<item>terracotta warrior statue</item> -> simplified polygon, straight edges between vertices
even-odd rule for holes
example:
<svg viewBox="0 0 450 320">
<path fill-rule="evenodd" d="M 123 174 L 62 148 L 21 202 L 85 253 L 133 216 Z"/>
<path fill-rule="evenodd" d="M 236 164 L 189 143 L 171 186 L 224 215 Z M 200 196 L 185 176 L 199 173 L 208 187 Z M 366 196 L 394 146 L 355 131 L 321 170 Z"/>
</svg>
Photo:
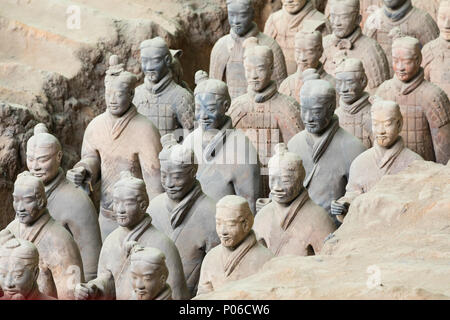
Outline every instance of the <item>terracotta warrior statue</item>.
<svg viewBox="0 0 450 320">
<path fill-rule="evenodd" d="M 163 148 L 159 156 L 161 167 L 161 183 L 166 192 L 152 199 L 148 211 L 152 217 L 155 227 L 168 235 L 177 247 L 181 257 L 187 285 L 192 297 L 196 294 L 200 272 L 200 267 L 205 255 L 220 242 L 215 230 L 215 208 L 216 202 L 204 194 L 196 177 L 197 171 L 197 165 L 193 151 L 188 147 L 178 144 L 172 133 L 161 137 Z"/>
<path fill-rule="evenodd" d="M 259 241 L 263 243 L 273 252 L 275 256 L 292 255 L 306 256 L 320 253 L 324 241 L 329 234 L 335 231 L 336 227 L 334 222 L 327 211 L 312 201 L 303 185 L 305 173 L 300 156 L 294 153 L 288 152 L 286 145 L 283 143 L 276 146 L 276 152 L 269 162 L 269 180 L 272 201 L 261 209 L 255 217 L 255 223 L 253 228 Z"/>
<path fill-rule="evenodd" d="M 445 91 L 448 97 L 450 94 L 450 17 L 450 0 L 442 0 L 439 8 L 437 21 L 440 31 L 440 37 L 426 44 L 422 49 L 423 59 L 422 65 L 425 73 L 425 79 L 435 84 Z"/>
<path fill-rule="evenodd" d="M 362 141 L 364 145 L 368 148 L 372 147 L 371 128 L 371 121 L 370 112 L 371 108 L 370 95 L 364 90 L 368 82 L 364 67 L 361 60 L 350 58 L 343 61 L 336 69 L 336 90 L 340 97 L 339 104 L 339 108 L 336 109 L 335 113 L 339 118 L 339 122 L 341 127 Z"/>
<path fill-rule="evenodd" d="M 264 264 L 273 257 L 272 252 L 257 241 L 254 231 L 252 229 L 254 218 L 246 199 L 235 195 L 228 195 L 223 198 L 217 203 L 216 218 L 216 228 L 221 244 L 212 249 L 205 257 L 202 265 L 198 290 L 198 294 L 203 294 L 216 290 L 228 282 L 245 278 L 259 271 Z"/>
<path fill-rule="evenodd" d="M 39 276 L 39 254 L 35 245 L 29 241 L 13 238 L 4 243 L 0 248 L 0 287 L 4 293 L 0 300 L 55 300 L 55 298 L 43 294 L 39 289 L 37 280 Z"/>
<path fill-rule="evenodd" d="M 130 270 L 133 292 L 130 300 L 172 300 L 172 291 L 170 287 L 166 282 L 169 272 L 165 262 L 165 256 L 160 250 L 152 247 L 147 247 L 145 248 L 137 244 L 131 249 L 130 258 Z"/>
<path fill-rule="evenodd" d="M 262 184 L 262 197 L 266 197 L 269 192 L 267 176 L 267 164 L 269 159 L 272 155 L 272 150 L 275 145 L 280 142 L 286 142 L 297 133 L 304 128 L 301 118 L 299 104 L 292 98 L 278 92 L 276 84 L 271 78 L 273 67 L 273 54 L 271 49 L 264 45 L 259 45 L 257 38 L 249 38 L 244 43 L 245 50 L 244 57 L 245 72 L 248 84 L 248 93 L 233 100 L 229 112 L 233 125 L 237 129 L 242 129 L 253 144 L 258 153 L 261 164 Z"/>
<path fill-rule="evenodd" d="M 359 0 L 330 0 L 330 18 L 333 34 L 329 35 L 324 38 L 324 57 L 323 61 L 325 70 L 332 75 L 335 76 L 337 66 L 346 58 L 357 58 L 361 60 L 364 66 L 368 80 L 367 90 L 373 93 L 381 83 L 390 78 L 389 67 L 388 61 L 382 48 L 377 42 L 362 34 L 361 29 L 359 25 L 361 21 L 360 8 Z"/>
<path fill-rule="evenodd" d="M 88 195 L 82 190 L 66 179 L 65 173 L 61 167 L 61 161 L 63 154 L 61 145 L 57 138 L 49 133 L 45 125 L 41 123 L 37 125 L 34 130 L 34 135 L 28 140 L 26 156 L 27 164 L 29 170 L 31 174 L 38 178 L 44 183 L 47 200 L 47 208 L 52 218 L 61 223 L 72 235 L 80 250 L 86 279 L 91 281 L 96 275 L 99 255 L 102 245 L 98 220 L 98 215 L 94 206 Z"/>
<path fill-rule="evenodd" d="M 405 37 L 395 40 L 392 46 L 393 66 L 395 73 L 394 78 L 382 84 L 376 94 L 385 100 L 396 101 L 399 105 L 405 122 L 401 134 L 407 147 L 421 156 L 426 160 L 446 164 L 450 158 L 450 103 L 448 97 L 442 89 L 424 79 L 424 72 L 421 66 L 422 59 L 420 42 L 416 39 L 411 37 Z"/>
<path fill-rule="evenodd" d="M 192 94 L 187 90 L 176 83 L 173 74 L 173 59 L 172 54 L 164 40 L 159 37 L 143 41 L 140 45 L 142 70 L 145 76 L 144 83 L 136 88 L 133 103 L 137 108 L 138 112 L 149 118 L 158 129 L 161 135 L 172 132 L 176 129 L 181 129 L 192 130 L 194 126 L 194 104 Z"/>
<path fill-rule="evenodd" d="M 337 218 L 342 221 L 352 201 L 358 196 L 369 191 L 384 175 L 396 174 L 403 170 L 416 160 L 424 160 L 420 156 L 406 147 L 400 134 L 403 124 L 403 118 L 398 104 L 392 101 L 377 100 L 372 107 L 372 127 L 375 142 L 373 147 L 359 155 L 353 162 L 350 168 L 350 174 L 345 195 L 337 201 L 332 202 L 331 210 L 333 215 L 337 215 Z"/>
<path fill-rule="evenodd" d="M 323 53 L 322 34 L 318 31 L 305 29 L 305 28 L 295 34 L 295 60 L 297 64 L 297 69 L 296 73 L 292 74 L 281 83 L 279 90 L 279 92 L 292 97 L 300 103 L 300 90 L 304 83 L 303 74 L 307 69 L 315 69 L 321 79 L 327 80 L 334 85 L 336 80 L 324 70 L 322 62 L 320 60 Z"/>
<path fill-rule="evenodd" d="M 234 129 L 231 118 L 226 114 L 231 103 L 227 85 L 222 81 L 214 79 L 208 79 L 207 73 L 203 71 L 197 71 L 197 85 L 194 92 L 196 107 L 196 121 L 200 126 L 185 138 L 184 143 L 194 151 L 198 165 L 197 178 L 206 194 L 216 201 L 227 195 L 237 194 L 247 199 L 253 213 L 256 213 L 255 208 L 256 199 L 260 197 L 260 168 L 256 149 L 242 131 Z"/>
<path fill-rule="evenodd" d="M 73 299 L 73 290 L 76 283 L 84 281 L 84 274 L 81 256 L 79 249 L 71 234 L 59 223 L 56 222 L 50 215 L 47 209 L 47 201 L 44 184 L 40 179 L 34 176 L 30 172 L 26 171 L 18 175 L 14 185 L 13 198 L 13 204 L 16 214 L 16 219 L 7 226 L 7 229 L 17 238 L 31 242 L 36 246 L 39 252 L 40 260 L 40 264 L 45 264 L 50 272 L 57 290 L 57 296 L 41 287 L 41 290 L 44 294 L 53 296 L 59 299 Z M 40 279 L 38 283 L 43 283 L 47 282 Z M 39 277 L 43 278 L 46 274 L 40 274 Z"/>
<path fill-rule="evenodd" d="M 130 172 L 125 171 L 120 173 L 120 178 L 115 184 L 113 190 L 114 203 L 113 208 L 119 227 L 112 232 L 104 241 L 100 256 L 97 278 L 86 283 L 79 283 L 75 289 L 75 298 L 79 300 L 94 300 L 98 299 L 107 300 L 129 300 L 133 294 L 133 290 L 130 269 L 130 257 L 131 249 L 136 243 L 144 247 L 154 247 L 164 252 L 169 273 L 167 281 L 173 290 L 173 299 L 188 299 L 190 296 L 187 288 L 180 256 L 175 244 L 162 232 L 153 226 L 152 219 L 146 212 L 148 205 L 148 198 L 145 185 L 143 180 L 132 176 Z"/>
<path fill-rule="evenodd" d="M 112 208 L 113 203 L 112 190 L 119 177 L 120 171 L 131 171 L 136 177 L 143 177 L 146 185 L 148 195 L 150 199 L 163 192 L 160 181 L 160 177 L 158 155 L 161 150 L 160 137 L 158 130 L 146 117 L 138 113 L 132 102 L 136 77 L 128 72 L 123 71 L 105 77 L 105 97 L 107 109 L 104 113 L 98 116 L 91 121 L 85 131 L 83 141 L 81 153 L 81 159 L 72 169 L 67 172 L 67 179 L 79 186 L 85 186 L 90 191 L 97 182 L 101 182 L 100 216 L 99 218 L 102 240 L 118 226 Z"/>
<path fill-rule="evenodd" d="M 322 13 L 315 9 L 311 0 L 282 0 L 282 9 L 271 14 L 265 24 L 264 33 L 275 39 L 282 49 L 285 57 L 287 72 L 288 75 L 294 74 L 297 69 L 297 63 L 294 54 L 295 50 L 294 43 L 295 34 L 302 29 L 305 21 L 312 20 L 316 22 L 319 31 L 325 35 L 331 33 L 331 27 L 327 19 Z"/>
<path fill-rule="evenodd" d="M 420 44 L 423 46 L 427 43 L 435 39 L 439 36 L 439 29 L 432 17 L 427 13 L 413 6 L 411 0 L 383 0 L 384 5 L 376 11 L 367 19 L 364 30 L 364 34 L 376 40 L 382 47 L 389 61 L 390 75 L 392 77 L 394 73 L 392 66 L 392 44 L 394 39 L 400 35 L 413 37 L 419 40 Z"/>
<path fill-rule="evenodd" d="M 296 153 L 302 158 L 306 174 L 303 184 L 312 200 L 330 213 L 331 202 L 345 194 L 345 188 L 348 180 L 350 165 L 357 156 L 367 149 L 356 137 L 340 127 L 338 117 L 334 114 L 336 102 L 336 92 L 332 85 L 327 81 L 320 79 L 313 79 L 305 82 L 300 93 L 302 117 L 306 130 L 297 134 L 289 141 L 288 146 L 289 151 Z"/>
<path fill-rule="evenodd" d="M 254 10 L 252 4 L 252 0 L 227 0 L 228 19 L 231 29 L 229 34 L 224 36 L 217 41 L 213 48 L 211 53 L 209 74 L 211 78 L 225 81 L 228 85 L 230 97 L 233 99 L 246 93 L 248 84 L 247 84 L 243 62 L 244 51 L 243 42 L 250 37 L 256 37 L 261 45 L 269 46 L 273 53 L 273 71 L 272 78 L 278 87 L 287 76 L 285 59 L 281 48 L 274 39 L 259 31 L 257 25 L 253 22 L 254 14 Z"/>
</svg>

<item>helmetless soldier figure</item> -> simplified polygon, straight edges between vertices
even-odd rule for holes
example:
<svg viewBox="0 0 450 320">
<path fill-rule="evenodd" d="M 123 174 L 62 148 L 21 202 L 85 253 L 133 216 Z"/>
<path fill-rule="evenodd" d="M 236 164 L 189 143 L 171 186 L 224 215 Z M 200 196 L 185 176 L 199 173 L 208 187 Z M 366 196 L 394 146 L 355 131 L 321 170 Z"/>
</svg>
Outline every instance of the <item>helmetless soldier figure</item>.
<svg viewBox="0 0 450 320">
<path fill-rule="evenodd" d="M 364 66 L 368 80 L 367 90 L 373 93 L 381 83 L 390 78 L 389 67 L 388 61 L 383 50 L 377 42 L 362 34 L 361 29 L 359 25 L 361 20 L 359 0 L 330 0 L 330 17 L 333 33 L 324 38 L 324 67 L 327 72 L 334 76 L 338 65 L 346 58 L 357 58 L 361 60 Z"/>
<path fill-rule="evenodd" d="M 424 79 L 424 72 L 421 66 L 422 59 L 420 42 L 416 39 L 409 37 L 396 39 L 392 46 L 393 66 L 395 74 L 393 79 L 385 82 L 378 90 L 376 94 L 383 99 L 397 102 L 400 106 L 405 125 L 403 127 L 401 134 L 407 147 L 421 156 L 426 160 L 446 164 L 450 158 L 450 102 L 443 90 Z"/>
<path fill-rule="evenodd" d="M 371 119 L 370 114 L 371 106 L 369 93 L 364 91 L 368 81 L 366 76 L 364 67 L 361 61 L 357 59 L 350 58 L 343 61 L 336 69 L 336 90 L 340 97 L 339 106 L 334 113 L 339 117 L 339 122 L 341 127 L 361 140 L 368 149 L 372 146 L 371 129 Z"/>
<path fill-rule="evenodd" d="M 130 300 L 172 300 L 172 291 L 170 287 L 166 282 L 169 272 L 165 262 L 165 255 L 158 249 L 150 247 L 143 247 L 137 244 L 131 249 L 130 258 L 130 269 L 133 292 Z"/>
<path fill-rule="evenodd" d="M 310 198 L 307 191 L 303 186 L 303 181 L 305 177 L 305 173 L 300 156 L 294 153 L 288 152 L 286 144 L 278 144 L 276 148 L 276 152 L 269 162 L 269 180 L 272 202 L 262 208 L 255 217 L 254 229 L 258 240 L 263 242 L 277 257 L 290 254 L 304 256 L 317 254 L 321 251 L 325 238 L 337 228 L 325 209 L 314 203 Z"/>
<path fill-rule="evenodd" d="M 268 46 L 273 52 L 273 72 L 271 75 L 278 87 L 287 76 L 285 60 L 282 50 L 274 39 L 259 31 L 257 25 L 253 22 L 254 14 L 254 10 L 252 4 L 252 0 L 227 0 L 228 19 L 231 29 L 229 34 L 224 36 L 217 41 L 213 48 L 211 53 L 209 74 L 211 78 L 221 80 L 227 83 L 229 89 L 229 93 L 232 99 L 247 93 L 247 84 L 243 62 L 244 51 L 243 42 L 250 37 L 256 37 L 261 45 Z"/>
<path fill-rule="evenodd" d="M 364 152 L 355 159 L 350 168 L 350 172 L 349 181 L 346 188 L 345 196 L 332 203 L 331 210 L 333 215 L 338 215 L 338 219 L 342 220 L 347 211 L 349 206 L 356 197 L 367 192 L 385 175 L 396 174 L 403 170 L 416 160 L 424 160 L 420 156 L 406 147 L 400 134 L 403 124 L 403 119 L 398 104 L 391 101 L 377 100 L 372 107 L 372 124 L 375 141 L 374 147 Z"/>
<path fill-rule="evenodd" d="M 163 149 L 159 156 L 161 164 L 161 182 L 165 192 L 152 200 L 147 211 L 152 215 L 154 226 L 170 237 L 177 247 L 180 254 L 188 288 L 192 296 L 196 295 L 200 271 L 200 267 L 205 256 L 211 249 L 220 243 L 215 230 L 215 201 L 205 195 L 196 177 L 197 165 L 193 151 L 189 147 L 177 144 L 175 138 L 171 133 L 161 138 Z"/>
<path fill-rule="evenodd" d="M 336 102 L 336 91 L 329 82 L 319 79 L 314 79 L 306 82 L 303 87 L 300 94 L 303 121 L 306 129 L 293 137 L 288 144 L 289 151 L 296 153 L 302 158 L 306 174 L 303 184 L 312 200 L 330 213 L 331 201 L 342 197 L 345 193 L 345 188 L 348 181 L 350 166 L 353 160 L 367 148 L 355 137 L 340 127 L 338 117 L 334 114 Z"/>
<path fill-rule="evenodd" d="M 39 291 L 37 280 L 39 276 L 39 254 L 35 245 L 29 241 L 13 238 L 5 242 L 0 248 L 0 287 L 4 293 L 0 300 L 55 300 L 55 298 L 46 295 Z"/>
<path fill-rule="evenodd" d="M 271 14 L 265 24 L 264 33 L 275 39 L 278 43 L 283 51 L 286 63 L 287 70 L 287 74 L 291 75 L 297 71 L 297 65 L 294 53 L 295 49 L 294 44 L 294 40 L 295 34 L 303 28 L 305 21 L 314 20 L 320 23 L 317 23 L 319 31 L 326 35 L 331 32 L 331 27 L 325 16 L 320 12 L 315 9 L 311 0 L 281 0 L 283 5 L 282 9 Z"/>
<path fill-rule="evenodd" d="M 227 195 L 238 195 L 247 199 L 251 209 L 255 214 L 255 204 L 260 195 L 260 168 L 256 150 L 244 133 L 234 128 L 230 117 L 226 115 L 231 102 L 227 86 L 224 82 L 214 79 L 208 79 L 207 73 L 199 70 L 196 74 L 197 78 L 197 86 L 194 91 L 196 106 L 196 119 L 199 126 L 185 138 L 184 143 L 194 151 L 198 165 L 197 178 L 201 185 L 204 192 L 216 201 Z"/>
<path fill-rule="evenodd" d="M 79 247 L 83 263 L 83 267 L 86 280 L 94 279 L 96 275 L 99 255 L 102 245 L 98 220 L 98 215 L 94 206 L 88 195 L 82 190 L 66 179 L 65 173 L 60 166 L 63 153 L 61 145 L 56 137 L 50 134 L 44 124 L 35 125 L 34 134 L 27 142 L 27 165 L 31 174 L 38 178 L 44 183 L 47 200 L 47 208 L 50 214 L 54 219 L 62 224 L 71 234 Z"/>
<path fill-rule="evenodd" d="M 107 238 L 104 242 L 100 256 L 97 278 L 86 283 L 77 284 L 75 290 L 75 299 L 80 300 L 112 299 L 123 300 L 128 300 L 133 296 L 132 277 L 130 271 L 130 250 L 136 243 L 144 247 L 154 247 L 164 252 L 169 273 L 167 281 L 173 290 L 173 299 L 189 299 L 189 294 L 186 284 L 182 264 L 179 253 L 174 243 L 165 234 L 154 227 L 151 218 L 146 212 L 148 205 L 148 198 L 143 180 L 131 176 L 130 172 L 122 172 L 120 180 L 115 183 L 113 192 L 114 200 L 113 208 L 119 225 Z"/>
<path fill-rule="evenodd" d="M 322 62 L 320 60 L 324 51 L 322 41 L 322 34 L 318 31 L 311 28 L 309 23 L 305 22 L 303 29 L 295 34 L 295 60 L 297 64 L 297 71 L 284 80 L 280 86 L 279 92 L 294 98 L 298 102 L 300 103 L 300 90 L 304 83 L 303 74 L 307 69 L 315 69 L 321 79 L 327 80 L 334 85 L 336 80 L 324 70 Z"/>
<path fill-rule="evenodd" d="M 399 33 L 403 36 L 410 36 L 418 39 L 422 46 L 435 39 L 439 36 L 439 29 L 432 17 L 427 13 L 413 6 L 410 0 L 383 0 L 384 5 L 370 16 L 367 21 L 364 30 L 364 34 L 376 40 L 382 47 L 388 59 L 390 70 L 390 75 L 393 76 L 394 72 L 392 68 L 392 44 L 394 39 Z"/>
<path fill-rule="evenodd" d="M 120 171 L 131 171 L 133 175 L 144 179 L 148 195 L 150 199 L 162 192 L 160 177 L 158 155 L 161 149 L 159 132 L 150 120 L 137 112 L 136 108 L 132 103 L 136 78 L 132 73 L 120 71 L 119 73 L 110 74 L 105 77 L 105 98 L 107 107 L 106 111 L 92 120 L 87 127 L 84 135 L 81 153 L 81 160 L 66 175 L 68 179 L 78 185 L 93 187 L 97 182 L 101 182 L 100 216 L 99 218 L 102 240 L 118 226 L 112 208 L 113 203 L 112 190 L 114 185 L 118 180 Z"/>
<path fill-rule="evenodd" d="M 266 197 L 269 191 L 267 177 L 267 164 L 269 159 L 272 155 L 272 150 L 275 145 L 280 142 L 286 142 L 298 132 L 303 129 L 303 124 L 301 120 L 299 104 L 292 98 L 278 92 L 276 83 L 270 79 L 273 69 L 273 55 L 272 51 L 269 47 L 258 44 L 257 38 L 248 38 L 244 44 L 245 49 L 244 60 L 245 71 L 248 84 L 248 93 L 233 100 L 229 112 L 229 114 L 236 129 L 242 129 L 253 144 L 257 150 L 262 167 L 261 171 L 264 176 L 262 178 L 262 196 Z"/>
<path fill-rule="evenodd" d="M 450 0 L 442 0 L 439 8 L 437 21 L 440 31 L 440 37 L 426 44 L 422 50 L 423 60 L 422 64 L 425 74 L 425 79 L 435 84 L 445 91 L 448 97 L 450 94 L 450 17 Z"/>
<path fill-rule="evenodd" d="M 144 83 L 136 88 L 133 102 L 139 112 L 151 120 L 158 129 L 161 135 L 172 132 L 176 129 L 183 129 L 192 130 L 194 126 L 194 104 L 192 94 L 187 90 L 176 83 L 173 77 L 173 58 L 168 46 L 162 38 L 157 37 L 155 38 L 143 41 L 140 45 L 142 70 L 145 76 Z"/>
<path fill-rule="evenodd" d="M 13 196 L 14 200 L 13 204 L 16 214 L 16 219 L 9 224 L 6 229 L 10 231 L 16 238 L 22 239 L 33 243 L 38 249 L 41 261 L 40 264 L 45 264 L 51 273 L 57 292 L 57 299 L 73 299 L 73 287 L 75 283 L 84 281 L 84 275 L 82 262 L 79 249 L 71 234 L 60 224 L 55 221 L 50 215 L 46 207 L 47 203 L 44 186 L 41 180 L 27 171 L 25 171 L 18 176 L 14 186 Z M 53 294 L 53 292 L 47 292 L 50 287 L 40 288 L 43 293 L 47 295 Z M 46 283 L 46 280 L 42 279 L 38 283 Z M 40 278 L 45 277 L 45 274 L 39 274 Z"/>
<path fill-rule="evenodd" d="M 258 242 L 252 229 L 254 218 L 246 199 L 233 195 L 228 195 L 223 198 L 217 203 L 216 218 L 216 228 L 221 244 L 212 249 L 205 257 L 202 265 L 198 290 L 198 294 L 202 294 L 214 291 L 228 282 L 245 278 L 259 271 L 264 264 L 273 257 L 272 252 Z"/>
</svg>

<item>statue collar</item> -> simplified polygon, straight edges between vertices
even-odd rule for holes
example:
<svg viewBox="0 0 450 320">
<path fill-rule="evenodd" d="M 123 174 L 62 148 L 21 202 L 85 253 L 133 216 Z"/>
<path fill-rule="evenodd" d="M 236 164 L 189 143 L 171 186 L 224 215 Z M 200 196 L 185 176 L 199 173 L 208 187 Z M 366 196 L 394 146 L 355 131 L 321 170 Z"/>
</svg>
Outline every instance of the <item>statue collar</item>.
<svg viewBox="0 0 450 320">
<path fill-rule="evenodd" d="M 375 161 L 379 169 L 386 173 L 387 173 L 399 155 L 403 150 L 405 148 L 403 139 L 400 135 L 396 142 L 389 148 L 380 147 L 376 142 L 374 148 Z"/>
<path fill-rule="evenodd" d="M 62 183 L 65 178 L 64 172 L 62 168 L 60 168 L 59 167 L 57 176 L 48 184 L 45 187 L 45 191 L 47 199 L 51 196 L 55 189 Z"/>
<path fill-rule="evenodd" d="M 131 230 L 129 230 L 128 234 L 127 234 L 122 242 L 122 247 L 126 252 L 127 250 L 127 243 L 131 241 L 136 241 L 136 243 L 145 232 L 152 224 L 152 219 L 149 214 L 146 213 L 141 221 Z"/>
<path fill-rule="evenodd" d="M 275 82 L 276 81 L 271 80 L 269 84 L 264 90 L 260 92 L 256 92 L 249 88 L 248 87 L 248 92 L 249 96 L 253 98 L 254 102 L 259 103 L 263 103 L 265 102 L 274 96 L 277 92 L 277 86 Z"/>
<path fill-rule="evenodd" d="M 172 292 L 171 288 L 167 283 L 165 287 L 158 295 L 158 296 L 153 299 L 155 300 L 172 300 Z"/>
<path fill-rule="evenodd" d="M 345 38 L 339 38 L 333 34 L 333 42 L 334 46 L 338 48 L 340 50 L 349 50 L 353 49 L 354 44 L 362 35 L 362 31 L 360 27 L 359 26 L 353 31 L 354 32 Z"/>
<path fill-rule="evenodd" d="M 222 247 L 222 254 L 223 270 L 226 276 L 230 276 L 233 271 L 234 271 L 241 261 L 250 250 L 250 249 L 257 244 L 256 236 L 253 230 L 251 230 L 245 239 L 240 243 L 238 247 L 231 251 L 228 248 Z"/>
<path fill-rule="evenodd" d="M 340 102 L 340 107 L 342 107 L 344 111 L 352 115 L 357 113 L 362 109 L 369 103 L 368 101 L 370 97 L 370 95 L 366 92 L 364 92 L 362 96 L 356 101 L 353 104 L 349 105 L 345 103 L 342 99 L 341 97 Z"/>
<path fill-rule="evenodd" d="M 146 76 L 144 79 L 144 84 L 146 89 L 151 93 L 155 95 L 160 93 L 164 91 L 172 81 L 173 77 L 171 71 L 169 70 L 167 74 L 157 83 L 152 83 Z"/>
<path fill-rule="evenodd" d="M 33 243 L 47 224 L 51 220 L 51 216 L 46 208 L 45 211 L 34 223 L 30 225 L 26 225 L 21 223 L 19 223 L 19 234 L 20 238 L 29 241 Z"/>
<path fill-rule="evenodd" d="M 116 140 L 127 126 L 132 119 L 137 115 L 137 111 L 136 107 L 132 104 L 128 110 L 120 118 L 116 119 L 108 111 L 110 126 L 110 132 L 112 136 L 113 140 Z"/>
<path fill-rule="evenodd" d="M 413 8 L 413 6 L 411 0 L 407 0 L 400 8 L 396 10 L 392 10 L 383 5 L 383 8 L 384 14 L 391 20 L 394 22 L 398 21 L 405 17 Z"/>
<path fill-rule="evenodd" d="M 279 214 L 280 222 L 280 226 L 282 230 L 286 231 L 296 217 L 298 213 L 309 198 L 307 190 L 304 188 L 294 201 L 287 207 L 280 206 L 276 201 L 272 201 L 275 207 Z"/>
<path fill-rule="evenodd" d="M 208 162 L 212 161 L 215 156 L 217 155 L 221 148 L 223 148 L 228 134 L 230 133 L 230 129 L 232 129 L 232 121 L 230 117 L 226 116 L 225 115 L 226 119 L 225 123 L 222 127 L 214 137 L 203 150 L 203 154 L 206 161 Z"/>
<path fill-rule="evenodd" d="M 169 208 L 167 204 L 167 208 L 170 213 L 170 221 L 173 231 L 182 223 L 192 207 L 199 197 L 203 193 L 199 182 L 197 180 L 192 190 L 173 208 Z M 174 239 L 171 240 L 175 241 Z"/>
<path fill-rule="evenodd" d="M 282 9 L 283 15 L 283 19 L 287 19 L 286 20 L 289 24 L 289 28 L 294 28 L 300 25 L 300 24 L 305 18 L 314 8 L 313 4 L 309 1 L 307 1 L 303 7 L 295 14 L 291 14 L 286 11 L 286 10 Z"/>
<path fill-rule="evenodd" d="M 421 85 L 424 80 L 424 69 L 421 67 L 419 72 L 413 79 L 408 82 L 404 82 L 398 79 L 396 75 L 394 75 L 394 80 L 398 87 L 400 87 L 400 93 L 403 95 L 407 95 L 412 92 Z"/>
<path fill-rule="evenodd" d="M 256 37 L 260 32 L 255 22 L 252 22 L 252 26 L 248 32 L 243 36 L 242 37 L 236 34 L 232 28 L 230 31 L 230 35 L 232 39 L 236 42 L 242 42 L 246 39 L 252 37 Z"/>
</svg>

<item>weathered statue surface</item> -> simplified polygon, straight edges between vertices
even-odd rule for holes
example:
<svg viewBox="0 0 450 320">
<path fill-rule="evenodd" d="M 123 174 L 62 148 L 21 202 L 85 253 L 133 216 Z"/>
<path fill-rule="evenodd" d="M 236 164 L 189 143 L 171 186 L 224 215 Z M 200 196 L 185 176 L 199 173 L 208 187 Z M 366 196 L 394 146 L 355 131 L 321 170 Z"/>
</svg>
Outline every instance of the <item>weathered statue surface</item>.
<svg viewBox="0 0 450 320">
<path fill-rule="evenodd" d="M 426 160 L 446 164 L 450 158 L 450 102 L 444 91 L 435 85 L 424 79 L 424 71 L 421 65 L 422 60 L 421 45 L 417 39 L 410 37 L 405 37 L 396 39 L 392 46 L 393 68 L 395 73 L 394 77 L 381 85 L 375 94 L 385 100 L 390 100 L 399 104 L 404 121 L 404 125 L 401 133 L 406 147 L 417 153 Z"/>
<path fill-rule="evenodd" d="M 150 203 L 148 210 L 156 227 L 167 235 L 175 244 L 179 251 L 188 288 L 192 296 L 196 295 L 200 273 L 200 267 L 205 256 L 211 249 L 220 243 L 219 239 L 215 230 L 215 214 L 216 202 L 205 195 L 199 182 L 196 178 L 198 164 L 193 151 L 187 146 L 178 144 L 172 133 L 161 137 L 163 148 L 159 156 L 161 167 L 161 183 L 166 192 L 153 199 Z"/>
<path fill-rule="evenodd" d="M 313 202 L 310 198 L 307 191 L 303 186 L 303 181 L 305 177 L 305 172 L 300 156 L 294 153 L 288 152 L 286 144 L 279 144 L 276 148 L 276 152 L 269 162 L 269 182 L 272 201 L 261 209 L 255 217 L 255 223 L 253 228 L 259 241 L 266 245 L 276 256 L 280 256 L 292 254 L 301 256 L 312 255 L 320 253 L 324 241 L 329 234 L 335 231 L 336 227 L 334 222 L 326 210 Z"/>
<path fill-rule="evenodd" d="M 75 298 L 81 300 L 102 299 L 109 300 L 113 299 L 122 300 L 129 300 L 132 296 L 134 291 L 132 285 L 130 269 L 130 250 L 136 243 L 144 247 L 154 247 L 164 252 L 169 273 L 167 281 L 173 291 L 173 299 L 189 299 L 189 294 L 186 284 L 180 255 L 174 243 L 170 238 L 153 226 L 152 219 L 146 212 L 148 205 L 148 198 L 145 185 L 143 180 L 132 176 L 129 172 L 122 172 L 121 177 L 115 184 L 113 190 L 113 210 L 119 226 L 105 240 L 100 255 L 97 278 L 85 283 L 80 282 L 75 289 Z"/>
<path fill-rule="evenodd" d="M 212 249 L 205 257 L 202 265 L 198 290 L 198 294 L 208 293 L 219 288 L 228 282 L 244 278 L 256 273 L 265 263 L 273 257 L 272 252 L 257 241 L 255 234 L 252 228 L 254 220 L 253 215 L 248 205 L 247 200 L 241 197 L 233 195 L 223 197 L 217 204 L 216 217 L 216 228 L 221 244 Z"/>
<path fill-rule="evenodd" d="M 256 150 L 252 144 L 243 132 L 234 128 L 230 117 L 226 115 L 231 103 L 227 85 L 222 81 L 208 78 L 206 72 L 198 71 L 196 75 L 198 76 L 197 86 L 194 91 L 196 107 L 196 121 L 200 126 L 185 138 L 184 144 L 194 150 L 198 165 L 197 178 L 201 185 L 204 192 L 216 201 L 227 195 L 238 195 L 247 199 L 251 209 L 255 214 L 255 204 L 260 195 L 260 168 Z"/>
<path fill-rule="evenodd" d="M 227 0 L 228 19 L 231 29 L 229 34 L 224 36 L 217 41 L 213 48 L 211 53 L 209 74 L 211 78 L 222 80 L 227 83 L 229 89 L 229 93 L 232 99 L 247 93 L 247 84 L 243 62 L 244 58 L 244 50 L 243 43 L 247 38 L 256 37 L 261 45 L 268 46 L 273 52 L 273 73 L 270 75 L 278 87 L 287 76 L 286 65 L 284 56 L 282 50 L 276 41 L 269 36 L 259 31 L 257 25 L 253 22 L 254 14 L 254 9 L 252 6 L 252 0 Z"/>
</svg>

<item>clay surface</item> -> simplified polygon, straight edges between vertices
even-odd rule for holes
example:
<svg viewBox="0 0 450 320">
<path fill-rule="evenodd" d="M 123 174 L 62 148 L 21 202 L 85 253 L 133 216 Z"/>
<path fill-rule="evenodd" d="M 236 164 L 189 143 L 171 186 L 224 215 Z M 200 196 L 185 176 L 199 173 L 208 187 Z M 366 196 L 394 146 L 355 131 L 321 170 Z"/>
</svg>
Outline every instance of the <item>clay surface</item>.
<svg viewBox="0 0 450 320">
<path fill-rule="evenodd" d="M 247 200 L 241 197 L 233 195 L 223 197 L 217 204 L 216 217 L 216 228 L 221 244 L 212 249 L 205 257 L 202 263 L 198 291 L 198 295 L 214 291 L 222 287 L 225 283 L 247 277 L 255 273 L 269 260 L 273 257 L 271 251 L 259 243 L 252 228 L 254 220 L 253 215 L 248 205 Z"/>
<path fill-rule="evenodd" d="M 393 66 L 395 73 L 394 77 L 381 85 L 376 94 L 386 100 L 396 101 L 400 106 L 405 125 L 401 133 L 407 147 L 421 156 L 428 161 L 434 161 L 445 164 L 450 160 L 450 144 L 448 143 L 450 135 L 450 102 L 444 91 L 433 84 L 424 79 L 424 70 L 420 67 L 422 59 L 421 45 L 417 39 L 409 37 L 396 39 L 393 45 Z"/>
<path fill-rule="evenodd" d="M 361 18 L 359 11 L 359 0 L 331 0 L 329 4 L 330 6 L 330 20 L 333 32 L 332 34 L 325 37 L 323 42 L 324 46 L 324 53 L 323 62 L 325 70 L 335 77 L 336 69 L 341 62 L 347 58 L 356 58 L 362 60 L 368 79 L 367 90 L 373 93 L 381 83 L 390 78 L 388 61 L 382 48 L 377 42 L 363 34 L 359 25 Z"/>
<path fill-rule="evenodd" d="M 265 24 L 264 33 L 275 39 L 280 46 L 283 52 L 286 61 L 287 75 L 291 75 L 296 72 L 297 68 L 294 43 L 295 34 L 302 29 L 306 21 L 311 22 L 312 19 L 317 26 L 316 28 L 325 35 L 331 33 L 331 27 L 327 18 L 320 12 L 314 8 L 314 4 L 309 0 L 298 0 L 288 1 L 282 1 L 283 5 L 282 9 L 270 15 Z"/>
</svg>

